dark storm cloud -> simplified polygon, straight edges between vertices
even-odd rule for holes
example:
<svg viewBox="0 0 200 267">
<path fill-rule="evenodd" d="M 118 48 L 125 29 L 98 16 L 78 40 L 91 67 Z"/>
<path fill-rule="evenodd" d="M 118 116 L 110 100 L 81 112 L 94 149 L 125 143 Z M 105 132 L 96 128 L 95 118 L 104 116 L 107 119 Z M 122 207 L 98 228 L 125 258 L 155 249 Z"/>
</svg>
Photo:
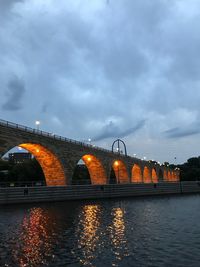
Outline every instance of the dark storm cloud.
<svg viewBox="0 0 200 267">
<path fill-rule="evenodd" d="M 134 133 L 135 132 L 144 126 L 145 122 L 145 120 L 142 120 L 138 122 L 134 127 L 123 130 L 113 122 L 111 121 L 105 126 L 103 128 L 101 133 L 95 137 L 92 138 L 93 141 L 99 141 L 108 138 L 122 138 Z"/>
<path fill-rule="evenodd" d="M 18 110 L 22 108 L 22 103 L 21 103 L 23 95 L 24 95 L 25 91 L 25 87 L 24 82 L 17 77 L 13 77 L 9 82 L 7 87 L 6 94 L 7 99 L 6 100 L 2 107 L 4 110 L 13 111 L 14 111 Z"/>
</svg>

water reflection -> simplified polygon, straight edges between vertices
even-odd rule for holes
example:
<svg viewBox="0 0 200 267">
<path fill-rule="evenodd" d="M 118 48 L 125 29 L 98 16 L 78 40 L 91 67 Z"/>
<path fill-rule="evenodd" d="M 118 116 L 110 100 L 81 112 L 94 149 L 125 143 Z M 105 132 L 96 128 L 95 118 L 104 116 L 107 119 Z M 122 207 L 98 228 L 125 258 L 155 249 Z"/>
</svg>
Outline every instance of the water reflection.
<svg viewBox="0 0 200 267">
<path fill-rule="evenodd" d="M 79 221 L 77 229 L 78 233 L 77 232 L 78 238 L 78 249 L 80 249 L 81 255 L 79 258 L 80 263 L 84 264 L 82 265 L 92 266 L 91 262 L 93 258 L 94 260 L 96 247 L 99 240 L 100 234 L 99 236 L 98 231 L 100 224 L 100 207 L 97 205 L 86 205 L 88 206 L 84 206 L 80 215 Z"/>
<path fill-rule="evenodd" d="M 125 227 L 124 210 L 120 207 L 116 207 L 118 208 L 113 208 L 111 214 L 113 217 L 112 223 L 109 227 L 110 233 L 110 239 L 112 246 L 112 250 L 115 256 L 113 261 L 112 266 L 117 266 L 118 264 L 124 257 L 129 255 L 128 252 L 126 235 L 125 234 Z"/>
<path fill-rule="evenodd" d="M 124 220 L 123 215 L 124 217 L 123 210 L 120 208 L 115 208 L 114 210 L 113 208 L 112 214 L 114 218 L 113 219 L 113 226 L 111 226 L 111 241 L 115 247 L 119 247 L 121 245 L 123 238 L 124 240 L 124 235 L 125 227 Z"/>
<path fill-rule="evenodd" d="M 49 239 L 49 229 L 50 231 L 49 225 L 50 221 L 48 217 L 45 213 L 41 208 L 33 208 L 24 218 L 21 227 L 18 239 L 18 246 L 13 252 L 14 259 L 17 261 L 20 267 L 29 266 L 37 266 L 41 264 L 45 264 L 45 258 L 51 255 L 51 243 Z"/>
<path fill-rule="evenodd" d="M 31 208 L 28 206 L 5 207 L 0 209 L 0 266 L 16 267 L 71 266 L 75 267 L 86 266 L 98 267 L 107 266 L 120 266 L 118 267 L 131 266 L 137 267 L 144 266 L 174 266 L 174 263 L 177 267 L 192 266 L 199 266 L 200 256 L 200 232 L 198 222 L 200 219 L 200 214 L 198 210 L 200 203 L 200 196 L 192 196 L 147 198 L 117 200 L 106 200 L 90 202 L 68 202 L 38 205 L 39 207 Z"/>
</svg>

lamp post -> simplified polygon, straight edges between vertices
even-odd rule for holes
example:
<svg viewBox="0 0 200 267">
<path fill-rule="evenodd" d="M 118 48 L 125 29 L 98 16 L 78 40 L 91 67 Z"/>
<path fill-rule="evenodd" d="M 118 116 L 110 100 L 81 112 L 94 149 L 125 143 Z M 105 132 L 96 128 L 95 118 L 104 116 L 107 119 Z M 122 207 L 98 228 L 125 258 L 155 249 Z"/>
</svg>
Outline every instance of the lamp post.
<svg viewBox="0 0 200 267">
<path fill-rule="evenodd" d="M 37 128 L 38 131 L 39 129 L 40 121 L 38 119 L 37 121 L 36 119 L 35 124 Z"/>
</svg>

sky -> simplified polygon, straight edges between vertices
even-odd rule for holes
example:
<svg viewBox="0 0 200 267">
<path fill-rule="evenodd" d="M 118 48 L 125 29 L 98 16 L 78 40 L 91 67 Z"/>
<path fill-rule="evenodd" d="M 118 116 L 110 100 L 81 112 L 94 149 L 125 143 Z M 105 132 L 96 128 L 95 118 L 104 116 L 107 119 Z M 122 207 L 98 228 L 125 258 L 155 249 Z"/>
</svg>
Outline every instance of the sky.
<svg viewBox="0 0 200 267">
<path fill-rule="evenodd" d="M 0 118 L 35 128 L 35 120 L 41 121 L 40 129 L 74 139 L 87 142 L 90 138 L 92 144 L 110 149 L 114 140 L 120 138 L 126 143 L 128 154 L 143 158 L 156 160 L 162 162 L 167 161 L 171 163 L 183 163 L 190 157 L 199 156 L 200 140 L 200 62 L 199 58 L 200 48 L 200 1 L 196 0 L 185 1 L 180 0 L 51 0 L 0 0 Z"/>
</svg>

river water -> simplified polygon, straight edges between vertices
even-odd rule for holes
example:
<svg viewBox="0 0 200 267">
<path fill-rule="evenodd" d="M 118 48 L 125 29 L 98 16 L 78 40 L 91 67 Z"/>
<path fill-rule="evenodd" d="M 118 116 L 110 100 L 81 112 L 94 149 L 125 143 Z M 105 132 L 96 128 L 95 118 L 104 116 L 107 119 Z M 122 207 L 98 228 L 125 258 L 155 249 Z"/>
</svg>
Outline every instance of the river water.
<svg viewBox="0 0 200 267">
<path fill-rule="evenodd" d="M 9 266 L 13 267 L 24 266 L 32 267 L 49 266 L 69 266 L 73 267 L 84 266 L 95 266 L 99 267 L 114 266 L 162 266 L 178 266 L 182 267 L 187 266 L 200 266 L 200 195 L 169 196 L 129 198 L 106 200 L 81 201 L 18 205 L 4 206 L 0 206 L 0 266 Z"/>
</svg>

